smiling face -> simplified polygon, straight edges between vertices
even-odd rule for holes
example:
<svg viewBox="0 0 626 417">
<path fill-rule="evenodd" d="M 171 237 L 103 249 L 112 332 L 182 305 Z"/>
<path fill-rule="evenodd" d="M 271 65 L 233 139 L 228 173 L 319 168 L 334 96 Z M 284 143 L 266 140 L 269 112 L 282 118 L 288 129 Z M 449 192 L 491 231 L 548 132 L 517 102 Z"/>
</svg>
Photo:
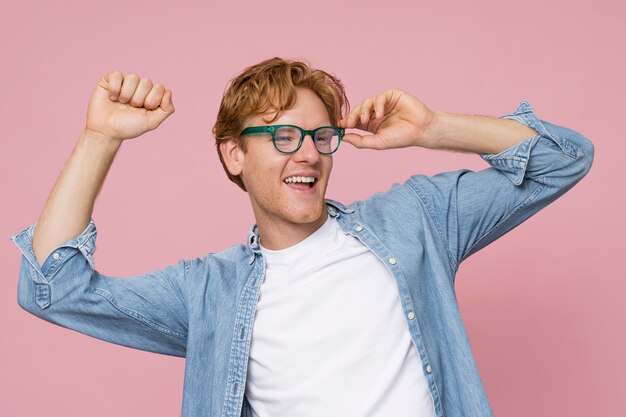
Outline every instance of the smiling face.
<svg viewBox="0 0 626 417">
<path fill-rule="evenodd" d="M 318 152 L 311 137 L 306 135 L 299 151 L 291 154 L 282 154 L 275 149 L 271 139 L 271 134 L 245 136 L 247 148 L 245 152 L 231 143 L 223 148 L 229 171 L 234 175 L 241 175 L 250 199 L 259 231 L 262 245 L 269 249 L 280 249 L 294 245 L 318 229 L 325 221 L 327 217 L 324 198 L 333 163 L 332 155 L 323 155 Z M 292 124 L 308 130 L 330 125 L 328 112 L 321 99 L 311 90 L 297 87 L 296 91 L 297 97 L 295 104 L 289 109 L 282 111 L 278 118 L 269 124 L 263 120 L 268 115 L 259 115 L 248 118 L 244 127 L 284 124 Z M 313 185 L 293 181 L 294 177 L 314 177 Z"/>
</svg>

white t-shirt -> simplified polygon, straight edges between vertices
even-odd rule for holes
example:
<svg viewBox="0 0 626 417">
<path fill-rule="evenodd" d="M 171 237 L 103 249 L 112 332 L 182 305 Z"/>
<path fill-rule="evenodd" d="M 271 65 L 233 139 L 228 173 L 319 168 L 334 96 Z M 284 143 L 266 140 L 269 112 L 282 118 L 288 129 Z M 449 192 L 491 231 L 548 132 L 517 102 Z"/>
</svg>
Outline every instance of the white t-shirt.
<svg viewBox="0 0 626 417">
<path fill-rule="evenodd" d="M 267 266 L 255 317 L 248 368 L 246 395 L 255 417 L 300 416 L 330 417 L 389 416 L 435 417 L 435 412 L 420 358 L 411 340 L 400 302 L 397 285 L 386 266 L 355 237 L 343 233 L 333 216 L 329 216 L 324 225 L 305 240 L 287 249 L 275 251 L 261 247 Z"/>
</svg>

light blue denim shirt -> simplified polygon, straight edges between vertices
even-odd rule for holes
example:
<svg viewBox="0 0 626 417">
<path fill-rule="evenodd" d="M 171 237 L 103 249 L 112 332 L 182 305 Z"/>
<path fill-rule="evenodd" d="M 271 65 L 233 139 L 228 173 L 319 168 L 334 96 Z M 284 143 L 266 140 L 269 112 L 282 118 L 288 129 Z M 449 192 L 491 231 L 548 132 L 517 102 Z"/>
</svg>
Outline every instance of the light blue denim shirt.
<svg viewBox="0 0 626 417">
<path fill-rule="evenodd" d="M 514 113 L 501 117 L 514 119 L 536 130 L 539 134 L 497 154 L 480 154 L 492 166 L 478 172 L 463 169 L 431 176 L 415 175 L 402 184 L 395 184 L 388 190 L 347 206 L 332 200 L 326 200 L 328 213 L 337 219 L 342 230 L 363 242 L 388 268 L 396 281 L 408 331 L 420 357 L 437 416 L 491 416 L 492 412 L 472 354 L 457 302 L 454 285 L 456 273 L 462 261 L 518 225 L 562 195 L 584 177 L 592 165 L 594 145 L 578 132 L 537 119 L 528 101 L 522 101 Z M 236 245 L 222 252 L 194 259 L 181 259 L 176 265 L 126 279 L 104 276 L 94 268 L 96 227 L 92 218 L 82 234 L 53 250 L 40 267 L 31 249 L 34 224 L 11 238 L 23 253 L 18 284 L 18 302 L 23 309 L 45 320 L 109 342 L 157 353 L 186 357 L 182 417 L 233 416 L 251 416 L 245 393 L 248 359 L 254 316 L 265 269 L 264 259 L 260 250 L 256 225 L 251 228 L 246 245 Z"/>
</svg>

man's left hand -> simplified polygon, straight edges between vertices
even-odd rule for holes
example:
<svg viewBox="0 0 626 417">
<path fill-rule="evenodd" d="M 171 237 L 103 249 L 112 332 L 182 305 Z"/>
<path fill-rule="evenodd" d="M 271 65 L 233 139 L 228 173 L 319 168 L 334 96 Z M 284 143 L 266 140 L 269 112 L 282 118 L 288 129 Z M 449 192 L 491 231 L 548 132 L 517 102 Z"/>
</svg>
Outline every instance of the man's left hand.
<svg viewBox="0 0 626 417">
<path fill-rule="evenodd" d="M 352 128 L 371 132 L 370 136 L 353 133 L 346 133 L 342 139 L 358 148 L 367 148 L 380 150 L 413 146 L 432 147 L 426 134 L 428 127 L 434 122 L 435 114 L 418 99 L 399 89 L 391 89 L 364 100 L 339 121 L 339 127 L 348 129 Z"/>
</svg>

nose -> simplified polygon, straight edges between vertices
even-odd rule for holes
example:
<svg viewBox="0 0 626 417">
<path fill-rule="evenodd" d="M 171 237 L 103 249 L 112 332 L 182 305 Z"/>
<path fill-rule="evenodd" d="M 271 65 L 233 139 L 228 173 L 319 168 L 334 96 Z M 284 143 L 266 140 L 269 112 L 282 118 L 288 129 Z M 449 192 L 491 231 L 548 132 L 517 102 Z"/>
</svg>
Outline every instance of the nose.
<svg viewBox="0 0 626 417">
<path fill-rule="evenodd" d="M 298 160 L 306 161 L 312 163 L 316 162 L 320 158 L 320 154 L 317 149 L 315 145 L 314 141 L 311 135 L 306 135 L 303 139 L 302 145 L 294 155 L 294 157 Z"/>
</svg>

